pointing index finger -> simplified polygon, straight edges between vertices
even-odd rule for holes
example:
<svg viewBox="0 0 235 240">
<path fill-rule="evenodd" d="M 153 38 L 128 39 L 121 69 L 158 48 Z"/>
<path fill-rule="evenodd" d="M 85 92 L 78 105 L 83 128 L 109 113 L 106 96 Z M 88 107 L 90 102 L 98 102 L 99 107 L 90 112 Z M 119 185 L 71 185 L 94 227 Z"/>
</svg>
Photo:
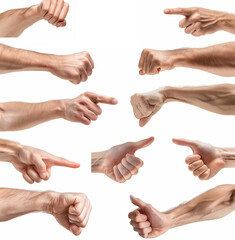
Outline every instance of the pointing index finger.
<svg viewBox="0 0 235 240">
<path fill-rule="evenodd" d="M 63 158 L 53 158 L 45 157 L 47 158 L 43 158 L 43 160 L 52 166 L 60 166 L 72 168 L 76 168 L 80 167 L 80 164 L 73 162 Z"/>
<path fill-rule="evenodd" d="M 172 14 L 181 15 L 188 16 L 192 14 L 192 8 L 172 8 L 170 9 L 165 9 L 164 12 L 166 14 Z"/>
<path fill-rule="evenodd" d="M 118 101 L 117 100 L 116 98 L 110 97 L 105 96 L 96 94 L 94 93 L 87 93 L 87 95 L 93 102 L 97 104 L 98 103 L 102 103 L 107 104 L 116 105 Z"/>
</svg>

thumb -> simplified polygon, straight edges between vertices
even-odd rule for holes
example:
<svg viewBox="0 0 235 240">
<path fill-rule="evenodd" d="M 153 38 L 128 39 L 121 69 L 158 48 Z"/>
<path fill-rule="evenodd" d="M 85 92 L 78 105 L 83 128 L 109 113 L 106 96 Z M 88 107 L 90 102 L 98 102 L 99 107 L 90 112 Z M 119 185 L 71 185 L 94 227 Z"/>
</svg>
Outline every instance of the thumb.
<svg viewBox="0 0 235 240">
<path fill-rule="evenodd" d="M 152 116 L 148 116 L 148 117 L 141 118 L 139 121 L 139 123 L 140 127 L 144 127 L 150 120 Z"/>
<path fill-rule="evenodd" d="M 130 199 L 133 204 L 142 209 L 145 208 L 146 204 L 146 203 L 141 200 L 140 199 L 135 197 L 132 195 L 130 195 Z"/>
<path fill-rule="evenodd" d="M 173 143 L 174 143 L 181 146 L 185 146 L 190 147 L 193 151 L 196 146 L 196 142 L 192 140 L 182 139 L 173 139 L 175 138 L 172 139 Z"/>
<path fill-rule="evenodd" d="M 53 157 L 54 156 L 50 157 L 46 157 L 42 159 L 48 164 L 52 166 L 62 166 L 72 168 L 79 168 L 80 166 L 80 164 L 70 161 L 64 158 L 57 157 Z"/>
<path fill-rule="evenodd" d="M 154 140 L 154 137 L 151 137 L 143 140 L 141 140 L 137 142 L 133 142 L 133 146 L 135 150 L 136 151 L 140 149 L 144 148 L 150 145 L 151 145 Z"/>
</svg>

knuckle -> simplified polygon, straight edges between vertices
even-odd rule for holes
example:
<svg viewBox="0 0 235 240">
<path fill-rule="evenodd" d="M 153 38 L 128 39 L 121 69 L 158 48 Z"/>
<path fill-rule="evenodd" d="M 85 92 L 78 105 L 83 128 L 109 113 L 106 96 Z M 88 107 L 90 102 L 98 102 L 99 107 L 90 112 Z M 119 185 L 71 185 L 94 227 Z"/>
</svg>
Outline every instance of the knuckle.
<svg viewBox="0 0 235 240">
<path fill-rule="evenodd" d="M 83 95 L 86 97 L 90 97 L 92 93 L 88 91 L 86 91 Z"/>
<path fill-rule="evenodd" d="M 86 57 L 90 57 L 90 55 L 87 51 L 83 51 L 85 52 L 82 52 L 82 55 Z"/>
<path fill-rule="evenodd" d="M 68 8 L 70 7 L 69 3 L 65 2 L 64 5 L 67 9 Z"/>
</svg>

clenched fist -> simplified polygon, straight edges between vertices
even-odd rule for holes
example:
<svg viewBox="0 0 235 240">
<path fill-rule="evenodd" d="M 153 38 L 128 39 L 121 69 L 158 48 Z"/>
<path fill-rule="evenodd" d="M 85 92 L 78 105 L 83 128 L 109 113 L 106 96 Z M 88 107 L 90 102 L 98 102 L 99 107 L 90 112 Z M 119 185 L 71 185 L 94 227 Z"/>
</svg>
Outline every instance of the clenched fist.
<svg viewBox="0 0 235 240">
<path fill-rule="evenodd" d="M 152 238 L 157 237 L 161 235 L 167 231 L 169 229 L 167 215 L 158 211 L 151 205 L 146 203 L 141 200 L 136 198 L 133 196 L 131 196 L 131 202 L 139 208 L 134 211 L 129 213 L 128 217 L 131 219 L 130 223 L 133 227 L 134 231 L 136 231 L 141 237 L 146 238 Z"/>
<path fill-rule="evenodd" d="M 38 4 L 37 10 L 40 16 L 51 24 L 57 27 L 62 27 L 66 26 L 67 23 L 65 19 L 69 10 L 69 4 L 65 2 L 63 1 L 65 0 L 43 0 L 39 6 Z"/>
<path fill-rule="evenodd" d="M 78 84 L 81 82 L 85 82 L 92 73 L 92 71 L 94 67 L 94 63 L 89 53 L 87 52 L 82 52 L 78 53 L 69 55 L 50 55 L 49 58 L 50 59 L 49 70 L 52 74 L 58 77 L 63 79 L 68 80 L 74 84 Z"/>
<path fill-rule="evenodd" d="M 188 165 L 189 170 L 193 172 L 194 176 L 198 177 L 201 180 L 207 180 L 211 178 L 217 174 L 221 169 L 225 167 L 225 162 L 222 153 L 221 149 L 220 149 L 209 144 L 198 141 L 195 141 L 183 139 L 173 139 L 173 142 L 176 144 L 189 147 L 193 150 L 193 155 L 187 157 L 185 161 Z"/>
<path fill-rule="evenodd" d="M 82 228 L 85 228 L 88 222 L 90 214 L 92 208 L 89 200 L 85 194 L 81 193 L 52 193 L 51 202 L 49 207 L 48 208 L 48 213 L 52 214 L 60 225 L 72 232 L 73 234 L 77 236 L 81 234 Z"/>
<path fill-rule="evenodd" d="M 203 8 L 194 7 L 192 8 L 184 8 L 166 9 L 164 12 L 167 14 L 172 14 L 183 15 L 184 17 L 179 23 L 180 27 L 185 29 L 185 33 L 190 34 L 194 36 L 198 36 L 215 33 L 216 31 L 221 30 L 222 30 L 223 25 L 223 17 L 225 22 L 225 20 L 229 19 L 228 17 L 224 18 L 226 14 L 221 12 L 211 10 Z"/>
<path fill-rule="evenodd" d="M 106 151 L 97 153 L 92 153 L 92 164 L 91 168 L 93 173 L 103 173 L 111 179 L 120 183 L 124 183 L 127 179 L 128 180 L 134 175 L 138 173 L 139 168 L 143 166 L 143 161 L 135 156 L 135 152 L 140 149 L 148 146 L 154 141 L 154 137 L 150 137 L 150 138 L 136 142 L 129 142 L 115 146 Z"/>
<path fill-rule="evenodd" d="M 172 57 L 172 55 L 170 51 L 164 51 L 148 49 L 144 49 L 142 52 L 139 62 L 139 66 L 140 72 L 139 70 L 140 75 L 146 75 L 144 74 L 154 75 L 160 73 L 161 71 L 170 70 L 174 68 L 175 67 L 174 64 Z"/>
<path fill-rule="evenodd" d="M 55 156 L 42 150 L 38 149 L 28 146 L 22 146 L 18 151 L 17 155 L 10 161 L 13 165 L 18 171 L 22 173 L 23 177 L 28 183 L 32 184 L 35 182 L 39 183 L 43 180 L 47 180 L 50 178 L 51 172 L 51 167 L 56 166 L 61 166 L 73 168 L 77 168 L 80 166 L 78 163 L 72 162 L 60 157 Z"/>
<path fill-rule="evenodd" d="M 97 120 L 98 116 L 103 112 L 98 104 L 101 103 L 114 105 L 117 104 L 117 100 L 115 99 L 116 98 L 103 96 L 95 93 L 89 92 L 87 92 L 83 94 L 74 99 L 68 100 L 64 100 L 62 106 L 63 104 L 63 111 L 62 109 L 64 119 L 74 122 L 79 122 L 88 125 L 93 121 Z"/>
<path fill-rule="evenodd" d="M 131 102 L 133 109 L 134 114 L 137 119 L 139 119 L 139 125 L 142 127 L 146 125 L 148 121 L 149 122 L 153 115 L 157 113 L 161 108 L 166 101 L 166 98 L 163 93 L 161 89 L 158 90 L 145 93 L 141 93 L 135 94 L 131 97 Z"/>
</svg>

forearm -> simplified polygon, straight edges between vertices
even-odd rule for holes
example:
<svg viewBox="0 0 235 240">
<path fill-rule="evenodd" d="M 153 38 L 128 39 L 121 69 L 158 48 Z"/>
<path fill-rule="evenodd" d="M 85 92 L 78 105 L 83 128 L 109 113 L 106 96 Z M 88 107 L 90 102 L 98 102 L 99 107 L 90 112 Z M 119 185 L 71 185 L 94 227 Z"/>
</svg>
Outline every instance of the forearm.
<svg viewBox="0 0 235 240">
<path fill-rule="evenodd" d="M 169 218 L 169 224 L 170 228 L 176 227 L 187 224 L 200 221 L 211 220 L 220 218 L 225 216 L 231 212 L 235 209 L 235 185 L 222 185 L 215 188 L 204 193 L 192 200 L 187 203 L 180 206 L 167 212 L 166 213 Z"/>
<path fill-rule="evenodd" d="M 36 6 L 30 6 L 32 7 L 22 9 L 18 9 L 10 10 L 6 12 L 0 14 L 0 37 L 17 37 L 27 28 L 36 22 L 42 19 L 38 11 L 38 7 Z"/>
<path fill-rule="evenodd" d="M 197 69 L 212 73 L 218 75 L 228 77 L 235 76 L 235 42 L 228 42 L 230 43 L 225 43 L 212 46 L 204 48 L 196 48 L 182 49 L 170 51 L 168 53 L 171 59 L 173 67 L 185 67 Z"/>
<path fill-rule="evenodd" d="M 44 122 L 54 119 L 59 118 L 63 118 L 64 106 L 64 100 L 54 100 L 46 102 L 38 103 L 30 103 L 16 102 L 0 103 L 0 130 L 4 131 L 23 130 L 21 129 L 29 128 Z"/>
<path fill-rule="evenodd" d="M 7 45 L 0 44 L 0 74 L 4 73 L 20 71 L 50 71 L 53 67 L 55 55 L 46 54 L 43 54 L 27 50 L 24 50 L 6 46 Z"/>
<path fill-rule="evenodd" d="M 235 85 L 231 84 L 222 84 L 218 85 L 207 86 L 195 87 L 182 87 L 184 88 L 167 87 L 159 91 L 165 96 L 165 103 L 169 102 L 176 101 L 185 103 L 193 105 L 212 112 L 220 114 L 235 115 Z"/>
<path fill-rule="evenodd" d="M 22 148 L 22 145 L 16 142 L 0 139 L 0 161 L 5 162 L 10 162 L 18 157 L 18 153 L 21 148 Z"/>
<path fill-rule="evenodd" d="M 20 216 L 29 213 L 42 211 L 43 212 L 50 213 L 50 205 L 52 197 L 53 192 L 38 192 L 13 189 L 0 188 L 0 221 L 7 221 L 9 220 Z"/>
</svg>

